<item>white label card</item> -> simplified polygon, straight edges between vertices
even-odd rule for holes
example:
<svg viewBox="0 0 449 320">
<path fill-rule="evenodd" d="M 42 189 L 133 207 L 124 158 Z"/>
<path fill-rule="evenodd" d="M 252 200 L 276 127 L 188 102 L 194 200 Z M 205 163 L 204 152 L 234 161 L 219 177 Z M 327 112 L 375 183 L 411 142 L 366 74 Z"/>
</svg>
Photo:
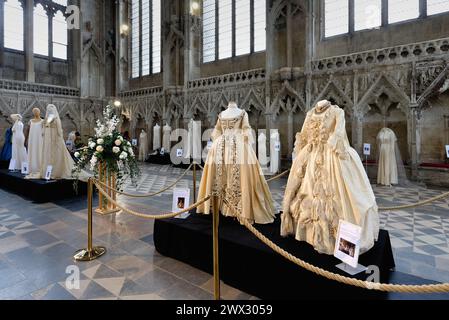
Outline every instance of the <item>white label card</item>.
<svg viewBox="0 0 449 320">
<path fill-rule="evenodd" d="M 165 149 L 163 148 L 161 148 L 160 153 L 160 155 L 164 155 L 165 153 Z"/>
<path fill-rule="evenodd" d="M 183 155 L 183 149 L 177 149 L 176 155 L 178 156 L 176 157 L 182 157 Z"/>
<path fill-rule="evenodd" d="M 280 152 L 281 150 L 281 144 L 278 142 L 276 142 L 274 146 L 274 148 L 276 152 Z"/>
<path fill-rule="evenodd" d="M 48 180 L 46 181 L 51 180 L 51 176 L 53 168 L 53 166 L 49 165 L 46 170 L 45 179 Z"/>
<path fill-rule="evenodd" d="M 138 140 L 136 139 L 132 139 L 132 144 L 133 146 L 137 146 L 138 144 Z"/>
<path fill-rule="evenodd" d="M 358 267 L 358 262 L 360 251 L 360 244 L 362 231 L 361 227 L 345 221 L 340 220 L 338 230 L 334 252 L 334 256 L 339 259 L 343 262 L 354 268 Z"/>
<path fill-rule="evenodd" d="M 10 162 L 9 166 L 9 170 L 11 171 L 15 170 L 16 162 L 16 160 L 15 159 L 11 159 Z"/>
<path fill-rule="evenodd" d="M 371 153 L 371 144 L 367 143 L 365 143 L 363 149 L 363 154 L 367 156 L 369 156 Z"/>
<path fill-rule="evenodd" d="M 210 150 L 212 148 L 213 142 L 212 141 L 208 141 L 207 144 L 207 150 Z"/>
<path fill-rule="evenodd" d="M 21 173 L 24 175 L 28 175 L 29 173 L 29 169 L 28 164 L 27 162 L 23 162 L 22 165 L 21 169 Z"/>
<path fill-rule="evenodd" d="M 188 188 L 174 188 L 173 193 L 172 212 L 179 212 L 184 210 L 190 206 L 190 189 Z M 177 218 L 186 219 L 189 215 L 189 213 L 187 212 L 177 216 Z"/>
<path fill-rule="evenodd" d="M 445 147 L 446 149 L 446 153 L 448 159 L 449 157 L 449 145 L 446 145 Z"/>
</svg>

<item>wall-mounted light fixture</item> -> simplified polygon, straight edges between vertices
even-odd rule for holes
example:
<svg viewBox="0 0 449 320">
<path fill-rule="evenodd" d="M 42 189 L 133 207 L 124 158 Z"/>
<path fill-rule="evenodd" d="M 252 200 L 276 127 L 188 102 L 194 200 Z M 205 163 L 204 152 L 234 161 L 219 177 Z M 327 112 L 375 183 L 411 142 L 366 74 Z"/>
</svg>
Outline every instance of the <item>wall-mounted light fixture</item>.
<svg viewBox="0 0 449 320">
<path fill-rule="evenodd" d="M 122 24 L 120 27 L 120 35 L 123 37 L 127 37 L 129 33 L 129 26 L 126 24 Z"/>
<path fill-rule="evenodd" d="M 198 1 L 195 1 L 191 2 L 191 12 L 193 15 L 197 15 L 199 12 L 200 6 Z"/>
</svg>

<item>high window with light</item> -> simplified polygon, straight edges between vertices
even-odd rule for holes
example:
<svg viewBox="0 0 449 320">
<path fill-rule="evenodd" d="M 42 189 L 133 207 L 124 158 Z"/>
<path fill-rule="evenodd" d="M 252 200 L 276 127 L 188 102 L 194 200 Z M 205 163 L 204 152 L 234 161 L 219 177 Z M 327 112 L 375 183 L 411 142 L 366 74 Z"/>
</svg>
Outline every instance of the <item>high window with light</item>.
<svg viewBox="0 0 449 320">
<path fill-rule="evenodd" d="M 161 71 L 161 0 L 132 0 L 131 5 L 131 61 L 131 77 L 136 78 L 153 74 L 160 73 Z"/>
<path fill-rule="evenodd" d="M 6 48 L 23 51 L 24 47 L 23 10 L 21 3 L 17 0 L 9 0 L 4 3 L 4 45 Z"/>
<path fill-rule="evenodd" d="M 324 6 L 323 12 L 324 16 L 324 37 L 326 38 L 350 33 L 363 30 L 377 28 L 390 24 L 402 22 L 442 13 L 449 12 L 449 0 L 323 0 Z"/>
<path fill-rule="evenodd" d="M 220 59 L 224 59 L 266 50 L 266 0 L 203 0 L 202 4 L 203 26 L 202 36 L 203 50 L 203 62 L 205 63 L 214 61 Z"/>
</svg>

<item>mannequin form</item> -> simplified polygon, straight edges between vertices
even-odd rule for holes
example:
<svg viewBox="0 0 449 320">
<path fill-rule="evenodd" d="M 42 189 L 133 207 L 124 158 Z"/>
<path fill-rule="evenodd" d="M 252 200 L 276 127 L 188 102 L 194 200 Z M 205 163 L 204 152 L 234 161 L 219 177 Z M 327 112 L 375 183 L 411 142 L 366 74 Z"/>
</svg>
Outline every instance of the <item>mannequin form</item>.
<svg viewBox="0 0 449 320">
<path fill-rule="evenodd" d="M 41 164 L 43 141 L 42 137 L 43 131 L 43 121 L 41 118 L 41 114 L 40 109 L 34 107 L 33 112 L 34 117 L 29 123 L 30 128 L 29 132 L 28 141 L 28 155 L 29 175 L 25 178 L 34 179 L 40 179 Z"/>
<path fill-rule="evenodd" d="M 270 137 L 270 172 L 273 174 L 277 174 L 275 173 L 279 172 L 280 166 L 280 150 L 275 146 L 280 146 L 280 137 L 279 132 L 277 129 L 273 129 L 271 134 Z"/>
<path fill-rule="evenodd" d="M 378 135 L 377 139 L 379 150 L 378 172 L 377 183 L 381 185 L 390 186 L 393 184 L 398 184 L 398 171 L 396 149 L 396 143 L 397 139 L 395 133 L 391 129 L 387 128 L 382 128 Z"/>
<path fill-rule="evenodd" d="M 193 123 L 194 123 L 193 119 L 191 119 L 188 124 L 188 131 L 187 140 L 185 144 L 184 145 L 184 158 L 188 158 L 189 160 L 192 156 L 193 146 Z"/>
<path fill-rule="evenodd" d="M 266 144 L 266 136 L 263 132 L 259 134 L 258 141 L 258 159 L 261 166 L 264 170 L 267 166 L 268 162 Z"/>
<path fill-rule="evenodd" d="M 52 167 L 51 179 L 72 179 L 72 171 L 74 164 L 73 160 L 66 147 L 63 137 L 63 132 L 60 118 L 56 106 L 49 104 L 46 111 L 46 116 L 44 121 L 42 157 L 41 170 L 41 177 L 44 177 L 46 173 L 47 167 L 51 165 Z"/>
<path fill-rule="evenodd" d="M 153 129 L 153 150 L 157 150 L 161 148 L 161 126 L 160 128 L 159 124 L 156 124 Z"/>
<path fill-rule="evenodd" d="M 139 138 L 139 155 L 138 160 L 143 162 L 147 160 L 146 159 L 148 154 L 148 142 L 147 133 L 144 131 L 146 130 L 141 130 L 141 132 Z"/>
<path fill-rule="evenodd" d="M 202 151 L 201 130 L 201 121 L 193 121 L 192 130 L 192 142 L 193 146 L 192 147 L 192 151 L 193 159 L 198 162 L 201 162 L 202 155 Z"/>
<path fill-rule="evenodd" d="M 25 137 L 23 131 L 24 126 L 22 122 L 22 116 L 18 114 L 14 114 L 10 116 L 14 123 L 12 130 L 13 134 L 12 143 L 12 156 L 10 165 L 9 170 L 21 170 L 22 163 L 27 161 L 27 152 L 24 146 L 25 141 Z"/>
<path fill-rule="evenodd" d="M 229 119 L 237 117 L 242 114 L 243 109 L 238 108 L 238 107 L 236 103 L 237 102 L 231 101 L 228 104 L 227 109 L 225 110 L 221 113 L 221 117 L 224 119 Z"/>
<path fill-rule="evenodd" d="M 170 137 L 171 139 L 171 133 L 172 129 L 167 122 L 163 128 L 163 146 L 165 153 L 170 153 L 171 149 L 171 142 Z"/>
</svg>

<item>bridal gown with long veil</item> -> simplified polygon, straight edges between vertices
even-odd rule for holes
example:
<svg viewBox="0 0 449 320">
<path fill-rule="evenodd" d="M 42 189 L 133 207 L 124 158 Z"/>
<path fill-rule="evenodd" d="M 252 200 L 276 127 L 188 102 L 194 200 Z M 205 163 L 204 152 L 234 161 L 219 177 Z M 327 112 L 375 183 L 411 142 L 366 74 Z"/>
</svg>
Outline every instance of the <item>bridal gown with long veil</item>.
<svg viewBox="0 0 449 320">
<path fill-rule="evenodd" d="M 271 194 L 254 151 L 251 145 L 251 129 L 248 118 L 248 114 L 242 110 L 241 114 L 234 118 L 224 118 L 220 115 L 212 135 L 212 146 L 208 153 L 199 189 L 198 199 L 202 199 L 212 194 L 217 194 L 221 199 L 226 197 L 228 204 L 236 210 L 232 210 L 220 200 L 220 210 L 223 215 L 233 217 L 237 214 L 251 223 L 266 224 L 274 222 L 275 211 Z M 211 202 L 207 201 L 196 209 L 198 213 L 209 214 Z"/>
<path fill-rule="evenodd" d="M 58 112 L 55 106 L 49 105 L 47 108 L 43 131 L 43 148 L 42 153 L 41 176 L 45 177 L 48 166 L 52 165 L 52 170 L 51 179 L 72 179 L 72 170 L 74 166 L 74 162 L 67 149 L 64 140 L 62 127 Z M 51 115 L 55 118 L 48 124 L 48 120 Z"/>
<path fill-rule="evenodd" d="M 308 112 L 302 131 L 296 135 L 295 156 L 287 185 L 283 205 L 283 213 L 281 217 L 281 232 L 282 236 L 293 235 L 300 241 L 305 241 L 312 245 L 318 252 L 326 254 L 333 254 L 340 219 L 362 227 L 361 253 L 368 251 L 374 244 L 378 237 L 379 227 L 378 209 L 373 191 L 358 154 L 349 144 L 345 128 L 345 118 L 344 111 L 337 106 L 332 105 L 322 113 L 318 112 L 316 107 Z"/>
</svg>

